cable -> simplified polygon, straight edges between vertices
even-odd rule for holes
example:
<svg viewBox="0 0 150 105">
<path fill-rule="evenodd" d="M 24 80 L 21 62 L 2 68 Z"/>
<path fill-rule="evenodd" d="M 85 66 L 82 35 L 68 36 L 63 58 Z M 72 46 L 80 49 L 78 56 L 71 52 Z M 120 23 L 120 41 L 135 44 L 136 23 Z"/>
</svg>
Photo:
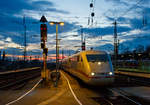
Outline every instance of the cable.
<svg viewBox="0 0 150 105">
<path fill-rule="evenodd" d="M 75 99 L 78 103 L 79 105 L 83 105 L 77 97 L 74 92 L 71 86 L 68 78 L 61 72 L 62 76 L 63 75 L 67 82 L 70 90 Z"/>
<path fill-rule="evenodd" d="M 116 18 L 116 20 L 119 20 L 117 19 L 126 15 L 126 14 L 135 8 L 138 8 L 136 6 L 142 2 L 144 0 L 139 0 L 138 2 L 131 7 L 121 15 Z"/>
</svg>

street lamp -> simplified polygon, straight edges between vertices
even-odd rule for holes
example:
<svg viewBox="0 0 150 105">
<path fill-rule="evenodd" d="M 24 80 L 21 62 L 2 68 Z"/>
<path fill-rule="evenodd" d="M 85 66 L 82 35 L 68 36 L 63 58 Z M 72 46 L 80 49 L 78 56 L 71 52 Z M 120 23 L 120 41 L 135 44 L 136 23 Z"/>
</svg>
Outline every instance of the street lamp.
<svg viewBox="0 0 150 105">
<path fill-rule="evenodd" d="M 64 24 L 64 22 L 56 22 L 52 21 L 48 23 L 51 25 L 54 25 L 55 23 L 56 27 L 56 72 L 58 72 L 58 67 L 59 59 L 58 61 L 59 57 L 59 53 L 58 42 L 59 41 L 58 36 L 58 25 L 63 26 Z"/>
</svg>

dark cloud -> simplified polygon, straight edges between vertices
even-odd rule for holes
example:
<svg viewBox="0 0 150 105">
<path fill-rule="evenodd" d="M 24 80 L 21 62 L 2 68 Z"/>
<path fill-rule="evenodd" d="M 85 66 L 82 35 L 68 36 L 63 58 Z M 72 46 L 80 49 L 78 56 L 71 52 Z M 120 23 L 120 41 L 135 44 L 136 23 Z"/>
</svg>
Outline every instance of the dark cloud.
<svg viewBox="0 0 150 105">
<path fill-rule="evenodd" d="M 30 5 L 24 0 L 2 0 L 0 5 L 1 9 L 0 7 L 0 12 L 3 12 L 11 14 L 10 15 L 18 12 L 22 10 L 23 9 L 32 9 L 34 8 Z"/>
<path fill-rule="evenodd" d="M 59 10 L 55 8 L 48 8 L 46 9 L 45 10 L 45 11 L 49 11 L 57 13 L 68 14 L 70 13 L 68 11 L 60 10 Z"/>
<path fill-rule="evenodd" d="M 94 47 L 94 50 L 99 50 L 104 51 L 113 52 L 113 45 L 111 44 L 104 44 L 106 45 L 101 45 L 97 47 Z"/>
<path fill-rule="evenodd" d="M 32 2 L 32 5 L 36 7 L 44 5 L 53 6 L 54 6 L 54 3 L 49 1 L 41 1 L 43 0 L 39 1 Z"/>
<path fill-rule="evenodd" d="M 30 10 L 38 10 L 43 7 L 41 6 L 47 5 L 51 7 L 52 7 L 55 5 L 51 2 L 43 1 L 39 1 L 31 3 L 26 2 L 28 1 L 22 0 L 3 0 L 5 1 L 1 1 L 0 8 L 0 24 L 2 24 L 2 27 L 0 27 L 0 35 L 2 35 L 4 39 L 2 40 L 4 40 L 8 37 L 9 37 L 13 40 L 12 41 L 18 44 L 23 45 L 24 43 L 24 32 L 23 19 L 23 15 L 21 19 L 21 17 L 15 17 L 14 14 L 20 14 L 23 9 Z M 39 21 L 30 17 L 26 17 L 27 35 L 27 42 L 30 43 L 35 43 L 40 42 L 40 25 Z M 62 32 L 64 31 L 66 32 L 73 28 L 74 25 L 72 24 L 67 23 L 65 24 L 69 26 L 63 26 L 68 28 L 64 28 L 63 31 L 61 30 L 58 32 Z M 46 10 L 49 11 L 59 13 L 57 12 L 67 14 L 68 12 L 62 10 L 58 10 L 54 8 L 50 8 Z M 55 27 L 53 27 L 53 29 L 47 32 L 51 33 L 55 33 Z M 32 38 L 33 35 L 38 35 L 39 37 L 37 38 Z M 47 24 L 48 26 L 50 25 L 48 24 Z M 32 24 L 35 23 L 37 24 Z"/>
<path fill-rule="evenodd" d="M 45 1 L 37 1 L 30 3 L 29 3 L 25 0 L 2 0 L 0 4 L 0 22 L 2 26 L 1 28 L 0 26 L 0 34 L 5 38 L 0 40 L 4 40 L 9 37 L 13 40 L 12 41 L 18 44 L 23 45 L 24 43 L 24 35 L 23 18 L 19 17 L 19 18 L 14 16 L 14 14 L 18 14 L 22 13 L 22 10 L 30 10 L 47 12 L 50 11 L 54 14 L 56 13 L 69 14 L 69 12 L 55 8 L 55 4 L 53 2 Z M 136 29 L 141 29 L 146 32 L 150 30 L 150 24 L 148 24 L 143 29 L 142 19 L 142 12 L 145 12 L 147 18 L 147 22 L 150 17 L 150 9 L 149 7 L 145 7 L 141 5 L 138 5 L 137 8 L 141 8 L 141 13 L 137 13 L 141 16 L 140 20 L 139 18 L 132 18 L 134 19 L 128 18 L 122 17 L 122 16 L 117 19 L 118 23 L 122 23 L 131 25 L 131 27 L 124 26 L 118 25 L 117 29 L 119 37 L 124 38 L 122 39 L 127 39 L 127 42 L 120 43 L 126 46 L 127 44 L 130 45 L 130 43 L 134 43 L 133 48 L 138 44 L 143 43 L 143 45 L 149 44 L 148 42 L 150 39 L 149 34 L 141 34 L 142 38 L 138 38 L 139 34 L 135 34 L 135 39 L 131 40 L 128 40 L 129 39 L 133 38 L 129 36 L 121 36 L 120 33 L 125 32 L 129 32 Z M 36 20 L 32 18 L 27 17 L 26 19 L 27 31 L 27 43 L 39 43 L 40 41 L 40 23 Z M 114 32 L 114 28 L 111 23 L 111 25 L 110 26 L 102 28 L 83 28 L 83 32 L 88 35 L 97 38 L 98 36 L 111 35 L 113 36 Z M 63 27 L 59 26 L 59 31 L 58 29 L 59 34 L 64 32 L 68 32 L 78 28 L 80 27 L 78 26 L 74 23 L 65 22 L 65 24 Z M 127 2 L 123 0 L 105 0 L 108 2 L 113 2 L 115 6 L 116 5 L 124 5 L 122 9 L 124 9 L 124 6 L 128 6 L 131 7 L 134 2 L 134 1 L 130 2 Z M 96 47 L 96 49 L 101 49 L 106 50 L 106 48 L 109 52 L 109 48 L 111 51 L 113 47 L 113 45 L 109 44 L 107 44 L 103 46 Z M 56 26 L 50 26 L 47 22 L 48 28 L 48 34 L 52 34 L 56 33 Z M 110 17 L 110 15 L 106 17 L 108 20 L 113 22 L 115 18 Z M 127 10 L 125 10 L 121 11 L 120 7 L 117 11 L 121 14 Z M 144 3 L 150 3 L 150 0 L 144 0 Z M 108 40 L 101 40 L 104 42 L 111 42 Z M 31 36 L 36 35 L 39 37 L 34 38 Z M 50 51 L 49 53 L 55 53 L 55 49 L 54 51 Z M 32 24 L 33 22 L 37 22 L 37 24 Z M 12 51 L 16 49 L 11 49 L 8 51 Z M 78 34 L 80 34 L 80 30 L 78 30 Z M 54 39 L 49 39 L 52 40 L 56 40 Z M 135 0 L 135 1 L 136 4 L 137 1 Z M 109 10 L 113 10 L 112 8 Z M 111 12 L 112 14 L 112 11 L 108 11 Z M 135 10 L 134 8 L 133 11 Z M 122 11 L 121 13 L 119 12 Z"/>
<path fill-rule="evenodd" d="M 149 7 L 142 7 L 143 9 L 143 11 L 142 11 L 144 15 L 148 18 L 150 18 L 150 11 L 149 13 L 150 9 Z"/>
<path fill-rule="evenodd" d="M 2 25 L 3 23 L 3 27 L 0 27 L 0 35 L 4 36 L 4 40 L 5 39 L 8 37 L 9 37 L 13 40 L 12 41 L 21 45 L 23 45 L 24 39 L 24 28 L 23 21 L 23 17 L 21 18 L 19 18 L 11 16 L 9 17 L 1 17 L 0 22 Z M 33 34 L 34 35 L 37 35 L 38 34 L 39 36 L 40 32 L 40 25 L 38 21 L 38 24 L 33 24 L 33 22 L 37 22 L 37 20 L 31 18 L 27 18 L 26 16 L 27 35 L 27 41 L 31 42 L 30 41 L 30 38 L 32 41 L 33 42 L 38 42 L 33 40 L 31 38 Z"/>
<path fill-rule="evenodd" d="M 143 37 L 144 38 L 141 37 L 137 38 L 139 37 L 132 39 L 134 40 L 126 40 L 126 41 L 122 43 L 121 42 L 119 46 L 120 52 L 124 52 L 125 50 L 132 51 L 136 49 L 137 47 L 137 46 L 141 45 L 145 47 L 145 48 L 150 45 L 149 41 L 150 39 L 150 37 L 149 36 L 145 37 L 147 36 Z"/>
<path fill-rule="evenodd" d="M 139 19 L 135 18 L 130 20 L 130 24 L 133 29 L 141 29 L 143 27 L 142 20 L 143 19 Z"/>
<path fill-rule="evenodd" d="M 23 55 L 23 53 L 22 49 L 12 48 L 8 48 L 10 47 L 6 48 L 5 50 L 1 50 L 1 51 L 5 51 L 6 54 L 19 55 Z"/>
<path fill-rule="evenodd" d="M 122 0 L 104 0 L 108 2 L 113 2 L 115 5 L 122 4 L 126 6 L 130 5 L 126 2 Z"/>
<path fill-rule="evenodd" d="M 109 16 L 104 16 L 110 21 L 114 21 L 114 18 L 113 18 Z"/>
<path fill-rule="evenodd" d="M 55 6 L 53 2 L 47 1 L 37 1 L 30 3 L 26 2 L 28 1 L 22 0 L 2 0 L 0 6 L 1 6 L 0 11 L 0 16 L 5 15 L 3 16 L 7 15 L 11 15 L 10 16 L 14 14 L 21 13 L 23 9 L 25 10 L 29 10 L 42 11 L 43 13 L 49 11 L 59 13 L 65 14 L 69 14 L 69 12 L 63 10 L 59 10 L 54 7 Z"/>
<path fill-rule="evenodd" d="M 94 28 L 88 29 L 90 28 L 85 28 L 83 29 L 84 33 L 89 34 L 91 36 L 100 36 L 109 35 L 113 35 L 114 33 L 114 27 L 112 26 L 108 26 L 110 27 L 100 28 Z M 119 26 L 118 25 L 117 30 L 118 33 L 130 31 L 132 29 L 128 27 Z"/>
<path fill-rule="evenodd" d="M 39 10 L 45 12 L 49 11 L 59 13 L 65 14 L 69 14 L 69 12 L 68 11 L 60 10 L 59 10 L 53 7 L 56 5 L 52 2 L 48 1 L 36 1 L 32 3 L 32 8 L 33 6 L 35 10 Z M 46 7 L 46 8 L 45 9 L 45 7 Z"/>
</svg>

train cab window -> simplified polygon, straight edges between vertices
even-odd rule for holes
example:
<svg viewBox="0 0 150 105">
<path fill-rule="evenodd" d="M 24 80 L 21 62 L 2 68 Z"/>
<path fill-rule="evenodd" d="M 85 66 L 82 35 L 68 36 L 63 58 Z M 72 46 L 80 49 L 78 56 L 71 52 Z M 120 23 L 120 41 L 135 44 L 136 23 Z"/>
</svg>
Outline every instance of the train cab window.
<svg viewBox="0 0 150 105">
<path fill-rule="evenodd" d="M 86 55 L 87 57 L 88 62 L 100 62 L 98 61 L 103 62 L 109 61 L 108 60 L 108 55 L 106 54 L 92 54 L 90 55 Z"/>
</svg>

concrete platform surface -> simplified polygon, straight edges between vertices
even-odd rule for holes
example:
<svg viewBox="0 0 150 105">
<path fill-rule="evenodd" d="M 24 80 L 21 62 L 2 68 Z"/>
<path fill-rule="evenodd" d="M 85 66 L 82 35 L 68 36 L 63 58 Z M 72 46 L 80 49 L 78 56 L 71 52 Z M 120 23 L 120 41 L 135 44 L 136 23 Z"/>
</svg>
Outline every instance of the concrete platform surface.
<svg viewBox="0 0 150 105">
<path fill-rule="evenodd" d="M 150 73 L 145 73 L 133 72 L 119 71 L 115 71 L 115 74 L 127 75 L 130 76 L 141 77 L 146 78 L 150 78 Z"/>
<path fill-rule="evenodd" d="M 51 81 L 47 87 L 41 86 L 43 85 L 38 85 L 38 87 L 33 91 L 20 100 L 10 105 L 79 105 L 79 104 L 75 99 L 69 88 L 67 80 L 61 75 L 61 77 L 57 88 L 55 88 Z M 68 75 L 68 74 L 63 72 L 69 80 L 70 82 L 70 84 L 76 96 L 80 101 L 83 105 L 100 105 L 94 101 L 90 98 L 92 97 L 98 97 L 98 95 L 89 90 L 85 88 L 81 88 L 77 81 L 73 78 Z M 25 87 L 20 90 L 1 90 L 0 93 L 1 93 L 0 98 L 0 105 L 4 105 L 16 99 L 27 92 L 28 91 L 33 87 L 40 78 L 37 78 L 37 79 L 30 81 Z"/>
</svg>

